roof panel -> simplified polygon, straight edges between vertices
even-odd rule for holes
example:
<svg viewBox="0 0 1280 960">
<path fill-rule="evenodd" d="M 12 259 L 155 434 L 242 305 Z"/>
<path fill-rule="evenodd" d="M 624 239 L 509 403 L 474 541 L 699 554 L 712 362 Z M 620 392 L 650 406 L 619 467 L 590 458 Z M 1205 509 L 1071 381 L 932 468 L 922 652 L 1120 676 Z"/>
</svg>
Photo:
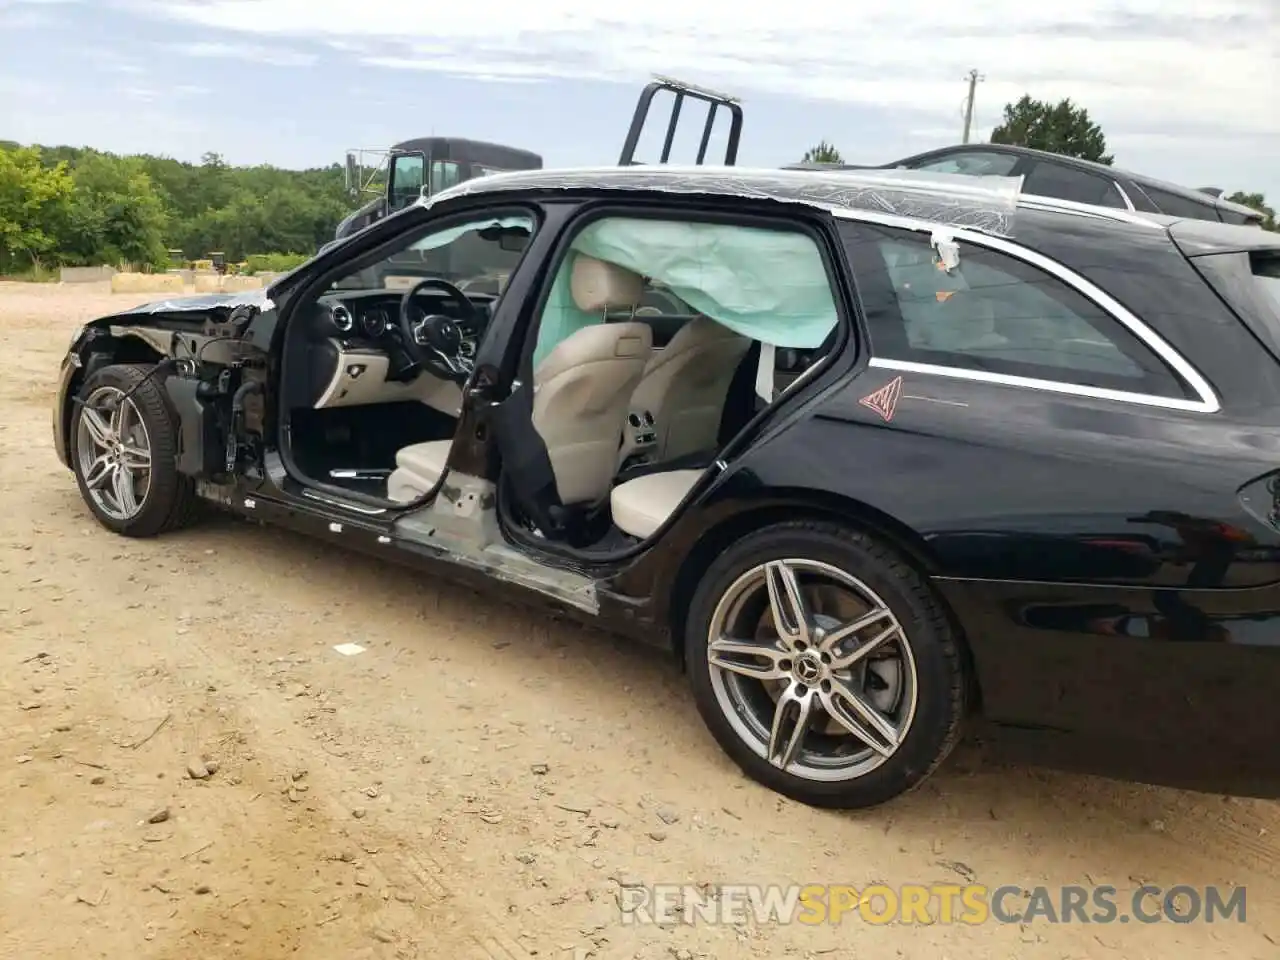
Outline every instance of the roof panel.
<svg viewBox="0 0 1280 960">
<path fill-rule="evenodd" d="M 1010 237 L 1022 178 L 968 176 L 904 170 L 860 170 L 823 172 L 727 167 L 657 165 L 642 167 L 613 167 L 518 171 L 469 180 L 419 202 L 428 207 L 465 196 L 534 191 L 632 191 L 761 199 L 803 204 L 826 210 L 866 211 Z"/>
</svg>

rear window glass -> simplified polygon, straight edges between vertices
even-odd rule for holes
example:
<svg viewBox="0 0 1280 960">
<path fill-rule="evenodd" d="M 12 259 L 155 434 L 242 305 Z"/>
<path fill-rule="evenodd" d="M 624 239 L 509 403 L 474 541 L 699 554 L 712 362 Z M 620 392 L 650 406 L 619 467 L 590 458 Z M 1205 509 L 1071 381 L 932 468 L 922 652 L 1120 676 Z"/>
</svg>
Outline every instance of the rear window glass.
<svg viewBox="0 0 1280 960">
<path fill-rule="evenodd" d="M 1161 213 L 1168 215 L 1196 219 L 1218 221 L 1219 219 L 1216 207 L 1211 201 L 1201 202 L 1141 184 L 1141 188 L 1156 206 Z"/>
</svg>

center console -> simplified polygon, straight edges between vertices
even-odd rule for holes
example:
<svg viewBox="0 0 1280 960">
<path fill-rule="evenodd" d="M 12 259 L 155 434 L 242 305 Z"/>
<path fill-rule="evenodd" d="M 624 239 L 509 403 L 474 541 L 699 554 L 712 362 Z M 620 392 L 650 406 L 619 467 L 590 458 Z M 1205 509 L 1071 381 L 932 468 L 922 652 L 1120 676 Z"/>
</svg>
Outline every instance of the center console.
<svg viewBox="0 0 1280 960">
<path fill-rule="evenodd" d="M 635 466 L 653 462 L 657 449 L 657 437 L 653 413 L 647 410 L 632 410 L 628 415 L 624 429 L 619 456 L 619 471 Z"/>
</svg>

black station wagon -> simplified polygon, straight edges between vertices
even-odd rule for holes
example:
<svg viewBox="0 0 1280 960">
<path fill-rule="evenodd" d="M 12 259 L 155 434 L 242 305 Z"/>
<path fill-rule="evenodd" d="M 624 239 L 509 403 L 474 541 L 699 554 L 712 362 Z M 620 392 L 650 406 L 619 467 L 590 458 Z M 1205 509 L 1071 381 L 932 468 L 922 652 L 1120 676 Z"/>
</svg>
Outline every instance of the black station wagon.
<svg viewBox="0 0 1280 960">
<path fill-rule="evenodd" d="M 1266 217 L 1260 211 L 1224 198 L 1220 189 L 1210 188 L 1193 189 L 1095 162 L 1016 145 L 992 144 L 968 144 L 945 147 L 877 166 L 797 164 L 787 169 L 904 169 L 973 176 L 1021 177 L 1024 195 L 1051 198 L 1142 213 L 1153 213 L 1239 225 L 1262 225 Z"/>
<path fill-rule="evenodd" d="M 1280 234 L 1027 197 L 1013 180 L 892 171 L 830 173 L 722 168 L 634 167 L 509 173 L 466 182 L 375 223 L 258 293 L 178 299 L 141 306 L 87 324 L 69 344 L 53 416 L 54 444 L 100 524 L 128 537 L 161 534 L 190 522 L 203 502 L 470 582 L 503 582 L 602 625 L 676 650 L 712 736 L 753 779 L 808 804 L 851 808 L 883 802 L 923 781 L 971 724 L 1035 761 L 1202 789 L 1275 796 L 1280 770 Z"/>
</svg>

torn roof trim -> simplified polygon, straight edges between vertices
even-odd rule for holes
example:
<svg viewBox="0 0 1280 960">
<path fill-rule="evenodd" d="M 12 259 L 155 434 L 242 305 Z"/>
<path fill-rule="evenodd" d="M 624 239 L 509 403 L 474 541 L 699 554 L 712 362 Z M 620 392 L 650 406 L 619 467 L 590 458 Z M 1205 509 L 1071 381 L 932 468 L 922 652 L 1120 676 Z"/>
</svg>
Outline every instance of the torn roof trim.
<svg viewBox="0 0 1280 960">
<path fill-rule="evenodd" d="M 426 208 L 467 196 L 546 190 L 611 190 L 762 199 L 803 204 L 834 212 L 857 213 L 956 227 L 1004 237 L 1012 236 L 1022 177 L 988 177 L 896 170 L 800 171 L 730 167 L 657 165 L 636 167 L 610 167 L 516 171 L 471 179 L 419 201 Z"/>
</svg>

